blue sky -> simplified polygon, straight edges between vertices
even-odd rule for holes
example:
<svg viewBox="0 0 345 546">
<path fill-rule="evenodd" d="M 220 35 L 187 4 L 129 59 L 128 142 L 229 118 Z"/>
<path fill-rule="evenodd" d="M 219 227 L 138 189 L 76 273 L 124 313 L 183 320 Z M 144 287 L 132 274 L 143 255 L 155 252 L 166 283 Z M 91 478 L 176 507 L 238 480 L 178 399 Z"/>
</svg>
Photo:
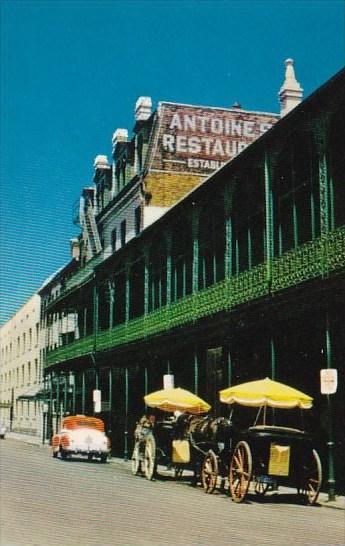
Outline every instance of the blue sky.
<svg viewBox="0 0 345 546">
<path fill-rule="evenodd" d="M 288 56 L 295 59 L 296 74 L 307 96 L 343 67 L 345 46 L 344 31 L 344 2 L 339 0 L 317 1 L 260 1 L 110 1 L 25 1 L 1 0 L 1 160 L 0 247 L 1 255 L 0 284 L 0 322 L 8 319 L 38 288 L 45 278 L 69 260 L 69 239 L 78 233 L 72 222 L 72 208 L 83 186 L 92 184 L 93 160 L 97 154 L 111 155 L 111 136 L 116 127 L 134 128 L 134 105 L 138 96 L 151 95 L 155 106 L 159 100 L 229 107 L 237 100 L 246 109 L 279 112 L 277 93 L 284 78 L 284 61 Z"/>
</svg>

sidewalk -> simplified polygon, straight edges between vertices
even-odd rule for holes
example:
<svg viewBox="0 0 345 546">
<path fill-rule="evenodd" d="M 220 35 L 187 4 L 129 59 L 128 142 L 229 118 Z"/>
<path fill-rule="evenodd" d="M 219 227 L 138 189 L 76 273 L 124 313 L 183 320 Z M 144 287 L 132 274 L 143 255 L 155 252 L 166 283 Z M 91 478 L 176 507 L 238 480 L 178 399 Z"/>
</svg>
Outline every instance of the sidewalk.
<svg viewBox="0 0 345 546">
<path fill-rule="evenodd" d="M 24 443 L 32 445 L 36 445 L 39 447 L 47 447 L 48 443 L 47 442 L 44 446 L 42 443 L 42 438 L 39 437 L 26 434 L 23 434 L 15 432 L 6 432 L 5 438 L 21 441 L 26 442 Z"/>
<path fill-rule="evenodd" d="M 341 510 L 345 510 L 345 496 L 337 495 L 335 501 L 329 501 L 327 492 L 320 492 L 317 503 L 324 507 Z M 49 443 L 42 444 L 42 438 L 13 432 L 7 432 L 5 438 L 22 441 L 30 445 L 35 445 L 38 447 L 50 448 Z M 122 458 L 114 457 L 109 460 L 112 465 L 126 467 L 129 471 L 131 468 L 131 460 L 126 461 Z M 158 469 L 164 475 L 173 476 L 173 472 L 165 469 L 167 468 L 163 466 Z M 293 488 L 280 487 L 281 492 L 294 492 Z"/>
</svg>

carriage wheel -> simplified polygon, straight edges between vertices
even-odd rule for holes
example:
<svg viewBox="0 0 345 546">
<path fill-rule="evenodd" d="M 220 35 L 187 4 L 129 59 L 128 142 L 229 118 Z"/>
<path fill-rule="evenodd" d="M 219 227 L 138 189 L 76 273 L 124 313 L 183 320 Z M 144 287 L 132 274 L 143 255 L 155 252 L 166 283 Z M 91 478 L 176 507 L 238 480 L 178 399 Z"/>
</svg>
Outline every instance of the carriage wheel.
<svg viewBox="0 0 345 546">
<path fill-rule="evenodd" d="M 310 505 L 314 505 L 316 503 L 319 493 L 322 481 L 322 468 L 320 458 L 316 450 L 312 449 L 311 460 L 308 466 L 305 471 L 304 481 L 303 486 L 298 489 L 298 494 L 302 496 L 306 502 Z"/>
<path fill-rule="evenodd" d="M 235 448 L 231 461 L 229 479 L 230 493 L 233 501 L 240 503 L 244 500 L 248 490 L 251 478 L 252 468 L 252 457 L 250 448 L 247 442 L 243 441 L 240 441 Z"/>
<path fill-rule="evenodd" d="M 154 476 L 156 469 L 156 445 L 155 438 L 151 434 L 146 440 L 145 448 L 144 461 L 144 471 L 145 475 L 148 480 L 152 480 Z"/>
<path fill-rule="evenodd" d="M 135 443 L 135 444 L 132 456 L 132 473 L 133 475 L 137 475 L 140 473 L 141 469 L 141 463 L 140 456 L 139 443 Z"/>
<path fill-rule="evenodd" d="M 218 461 L 217 457 L 213 451 L 209 450 L 204 459 L 202 464 L 201 475 L 201 479 L 202 483 L 205 493 L 212 494 L 216 486 L 218 474 Z"/>
<path fill-rule="evenodd" d="M 180 479 L 182 477 L 183 473 L 183 468 L 179 466 L 175 466 L 174 471 L 174 475 L 176 480 Z"/>
</svg>

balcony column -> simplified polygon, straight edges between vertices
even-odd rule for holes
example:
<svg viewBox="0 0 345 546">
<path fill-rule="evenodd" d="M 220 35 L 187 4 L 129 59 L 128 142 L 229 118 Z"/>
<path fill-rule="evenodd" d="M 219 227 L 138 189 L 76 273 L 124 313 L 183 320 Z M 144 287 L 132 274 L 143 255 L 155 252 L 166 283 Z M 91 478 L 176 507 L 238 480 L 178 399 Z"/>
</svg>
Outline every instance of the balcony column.
<svg viewBox="0 0 345 546">
<path fill-rule="evenodd" d="M 146 365 L 144 368 L 144 394 L 147 395 L 148 393 L 148 368 Z"/>
<path fill-rule="evenodd" d="M 66 372 L 64 375 L 64 388 L 63 407 L 63 416 L 65 416 L 67 411 L 67 399 L 69 383 L 68 380 L 68 375 Z"/>
<path fill-rule="evenodd" d="M 115 285 L 114 281 L 109 280 L 108 282 L 109 298 L 109 329 L 112 329 L 114 324 L 114 312 L 115 292 Z"/>
<path fill-rule="evenodd" d="M 69 315 L 70 313 L 68 308 L 65 313 L 66 318 L 65 323 L 66 337 L 65 335 L 66 340 L 66 344 L 70 343 L 71 341 L 69 333 Z M 63 325 L 62 323 L 61 328 Z M 62 329 L 63 331 L 63 328 Z"/>
<path fill-rule="evenodd" d="M 149 312 L 149 297 L 150 289 L 149 291 L 150 281 L 150 275 L 149 271 L 150 259 L 150 247 L 149 245 L 145 245 L 144 252 L 144 315 L 147 315 Z"/>
<path fill-rule="evenodd" d="M 193 244 L 192 279 L 192 293 L 196 293 L 198 291 L 199 281 L 199 230 L 200 210 L 198 206 L 194 206 L 192 210 L 192 240 Z"/>
<path fill-rule="evenodd" d="M 75 340 L 79 339 L 80 337 L 79 326 L 78 315 L 77 308 L 75 308 L 74 311 L 74 320 L 75 336 Z"/>
<path fill-rule="evenodd" d="M 98 333 L 99 325 L 99 297 L 98 288 L 96 284 L 95 284 L 93 288 L 93 329 L 95 340 Z"/>
<path fill-rule="evenodd" d="M 194 350 L 194 392 L 197 396 L 198 393 L 199 379 L 199 368 L 198 347 L 199 346 L 195 345 Z"/>
<path fill-rule="evenodd" d="M 125 274 L 125 323 L 128 323 L 130 319 L 130 271 L 131 269 L 130 264 L 126 263 Z"/>
<path fill-rule="evenodd" d="M 320 204 L 320 227 L 321 235 L 324 235 L 328 233 L 330 227 L 329 208 L 329 193 L 330 191 L 328 173 L 328 166 L 326 156 L 326 128 L 324 123 L 320 120 L 315 125 L 313 129 L 314 137 L 316 141 L 316 145 L 318 157 L 319 188 Z"/>
<path fill-rule="evenodd" d="M 227 372 L 227 376 L 228 386 L 231 386 L 232 384 L 232 363 L 231 348 L 230 344 L 229 344 L 226 349 L 226 354 Z"/>
<path fill-rule="evenodd" d="M 265 222 L 266 230 L 265 245 L 266 251 L 267 281 L 271 283 L 272 273 L 272 269 L 273 249 L 274 245 L 273 234 L 273 208 L 272 185 L 271 166 L 267 151 L 266 150 L 264 160 L 264 170 L 265 192 Z"/>
<path fill-rule="evenodd" d="M 61 311 L 60 310 L 57 314 L 57 331 L 58 329 L 57 336 L 57 347 L 61 346 L 63 344 L 62 341 L 62 318 L 64 313 Z"/>
<path fill-rule="evenodd" d="M 127 461 L 128 459 L 128 405 L 129 399 L 128 401 L 129 391 L 129 380 L 128 367 L 126 367 L 125 370 L 125 421 L 124 442 L 124 460 Z"/>
<path fill-rule="evenodd" d="M 58 430 L 59 425 L 60 409 L 60 375 L 58 372 L 55 377 L 56 379 L 56 411 L 55 428 L 56 433 Z"/>
<path fill-rule="evenodd" d="M 166 255 L 166 301 L 167 305 L 171 305 L 171 297 L 172 275 L 172 234 L 170 229 L 165 233 Z"/>
<path fill-rule="evenodd" d="M 276 379 L 276 360 L 275 341 L 272 335 L 271 337 L 270 340 L 270 353 L 271 373 L 271 379 L 274 380 Z"/>
<path fill-rule="evenodd" d="M 96 367 L 96 362 L 95 364 L 95 370 L 94 368 L 95 376 L 95 389 L 98 390 L 99 388 L 99 367 Z"/>
<path fill-rule="evenodd" d="M 86 400 L 86 396 L 85 389 L 86 385 L 85 384 L 85 372 L 83 369 L 82 374 L 82 414 L 85 414 L 85 409 L 86 403 L 85 405 Z"/>
</svg>

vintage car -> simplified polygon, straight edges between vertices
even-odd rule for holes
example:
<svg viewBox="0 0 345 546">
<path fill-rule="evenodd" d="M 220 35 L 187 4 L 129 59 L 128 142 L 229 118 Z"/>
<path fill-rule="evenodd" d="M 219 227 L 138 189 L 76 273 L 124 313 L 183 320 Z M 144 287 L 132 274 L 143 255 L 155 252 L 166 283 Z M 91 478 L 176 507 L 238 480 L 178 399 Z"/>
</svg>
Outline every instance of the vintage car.
<svg viewBox="0 0 345 546">
<path fill-rule="evenodd" d="M 60 431 L 52 437 L 52 452 L 54 459 L 60 454 L 61 458 L 65 459 L 72 455 L 87 456 L 89 461 L 94 458 L 100 458 L 101 462 L 105 463 L 110 452 L 110 441 L 104 432 L 104 424 L 102 420 L 98 418 L 80 415 L 65 417 L 62 421 Z"/>
</svg>

